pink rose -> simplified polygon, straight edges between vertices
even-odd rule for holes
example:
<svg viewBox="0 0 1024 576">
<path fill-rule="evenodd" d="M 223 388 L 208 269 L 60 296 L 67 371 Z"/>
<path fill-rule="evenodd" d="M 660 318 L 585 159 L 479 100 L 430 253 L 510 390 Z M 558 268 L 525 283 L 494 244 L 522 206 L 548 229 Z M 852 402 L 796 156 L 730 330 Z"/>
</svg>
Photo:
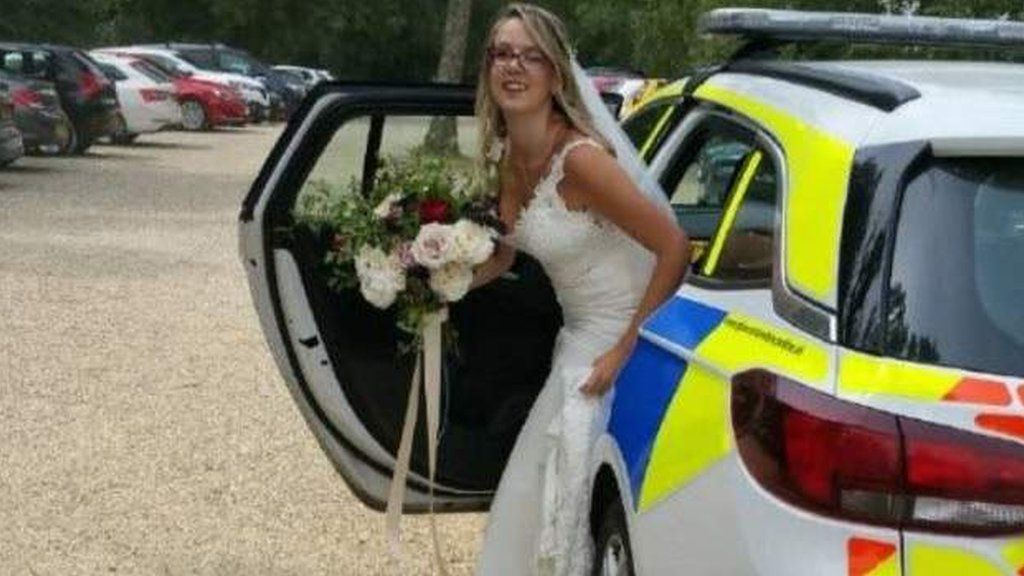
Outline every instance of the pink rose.
<svg viewBox="0 0 1024 576">
<path fill-rule="evenodd" d="M 454 244 L 452 236 L 452 227 L 444 224 L 430 223 L 421 227 L 411 247 L 411 253 L 417 263 L 431 270 L 437 269 L 451 261 L 454 255 Z"/>
</svg>

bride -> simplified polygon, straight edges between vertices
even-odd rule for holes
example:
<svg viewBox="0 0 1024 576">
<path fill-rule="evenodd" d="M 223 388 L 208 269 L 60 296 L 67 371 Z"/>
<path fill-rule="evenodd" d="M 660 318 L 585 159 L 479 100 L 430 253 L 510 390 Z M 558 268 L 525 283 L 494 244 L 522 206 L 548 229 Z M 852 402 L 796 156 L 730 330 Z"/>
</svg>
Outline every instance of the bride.
<svg viewBox="0 0 1024 576">
<path fill-rule="evenodd" d="M 589 527 L 590 451 L 605 425 L 612 383 L 634 347 L 642 321 L 677 289 L 689 261 L 689 240 L 667 212 L 641 193 L 612 156 L 609 143 L 595 130 L 575 81 L 563 23 L 548 11 L 526 3 L 505 6 L 491 29 L 479 82 L 477 105 L 483 151 L 498 163 L 500 182 L 499 214 L 509 231 L 492 258 L 475 271 L 474 286 L 489 282 L 508 270 L 518 249 L 538 259 L 551 281 L 565 318 L 553 349 L 552 370 L 516 442 L 493 501 L 477 573 L 485 576 L 542 574 L 583 575 L 591 572 L 594 554 Z M 501 142 L 501 159 L 491 156 L 492 142 Z"/>
</svg>

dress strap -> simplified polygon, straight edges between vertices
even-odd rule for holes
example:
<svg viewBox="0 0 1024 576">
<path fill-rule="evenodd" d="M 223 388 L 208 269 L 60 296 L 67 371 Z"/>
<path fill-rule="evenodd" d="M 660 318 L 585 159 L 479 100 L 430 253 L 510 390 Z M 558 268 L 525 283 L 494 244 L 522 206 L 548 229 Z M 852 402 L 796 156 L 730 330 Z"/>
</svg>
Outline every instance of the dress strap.
<svg viewBox="0 0 1024 576">
<path fill-rule="evenodd" d="M 560 151 L 559 150 L 557 161 L 561 164 L 570 151 L 580 145 L 585 144 L 589 144 L 597 147 L 603 149 L 601 145 L 590 137 L 582 137 L 574 140 L 564 145 Z"/>
<path fill-rule="evenodd" d="M 584 144 L 588 144 L 603 149 L 601 145 L 590 137 L 582 137 L 574 140 L 564 145 L 556 154 L 552 162 L 547 179 L 557 184 L 564 176 L 564 162 L 565 158 L 572 149 Z"/>
</svg>

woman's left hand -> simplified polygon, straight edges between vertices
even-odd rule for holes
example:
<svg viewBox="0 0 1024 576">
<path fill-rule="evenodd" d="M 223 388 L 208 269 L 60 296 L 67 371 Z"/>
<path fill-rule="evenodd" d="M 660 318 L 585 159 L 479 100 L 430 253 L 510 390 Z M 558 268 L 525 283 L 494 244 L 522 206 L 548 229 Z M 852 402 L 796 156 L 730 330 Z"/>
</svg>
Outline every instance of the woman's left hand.
<svg viewBox="0 0 1024 576">
<path fill-rule="evenodd" d="M 583 394 L 591 396 L 603 396 L 611 387 L 632 351 L 635 341 L 631 339 L 621 341 L 594 361 L 591 374 L 587 381 L 579 388 Z"/>
</svg>

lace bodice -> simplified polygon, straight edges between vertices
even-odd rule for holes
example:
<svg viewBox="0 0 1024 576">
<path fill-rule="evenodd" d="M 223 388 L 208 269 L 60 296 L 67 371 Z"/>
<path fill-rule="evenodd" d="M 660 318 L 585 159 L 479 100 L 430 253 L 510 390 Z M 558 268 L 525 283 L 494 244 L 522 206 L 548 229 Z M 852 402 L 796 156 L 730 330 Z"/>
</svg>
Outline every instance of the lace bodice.
<svg viewBox="0 0 1024 576">
<path fill-rule="evenodd" d="M 538 260 L 551 280 L 561 306 L 567 327 L 586 328 L 589 333 L 595 329 L 618 337 L 624 324 L 629 322 L 646 286 L 653 261 L 650 254 L 614 224 L 589 211 L 568 209 L 557 187 L 564 177 L 564 160 L 574 148 L 581 145 L 601 146 L 587 137 L 567 143 L 553 158 L 549 172 L 536 186 L 531 200 L 520 212 L 509 240 L 516 248 L 529 254 Z"/>
</svg>

